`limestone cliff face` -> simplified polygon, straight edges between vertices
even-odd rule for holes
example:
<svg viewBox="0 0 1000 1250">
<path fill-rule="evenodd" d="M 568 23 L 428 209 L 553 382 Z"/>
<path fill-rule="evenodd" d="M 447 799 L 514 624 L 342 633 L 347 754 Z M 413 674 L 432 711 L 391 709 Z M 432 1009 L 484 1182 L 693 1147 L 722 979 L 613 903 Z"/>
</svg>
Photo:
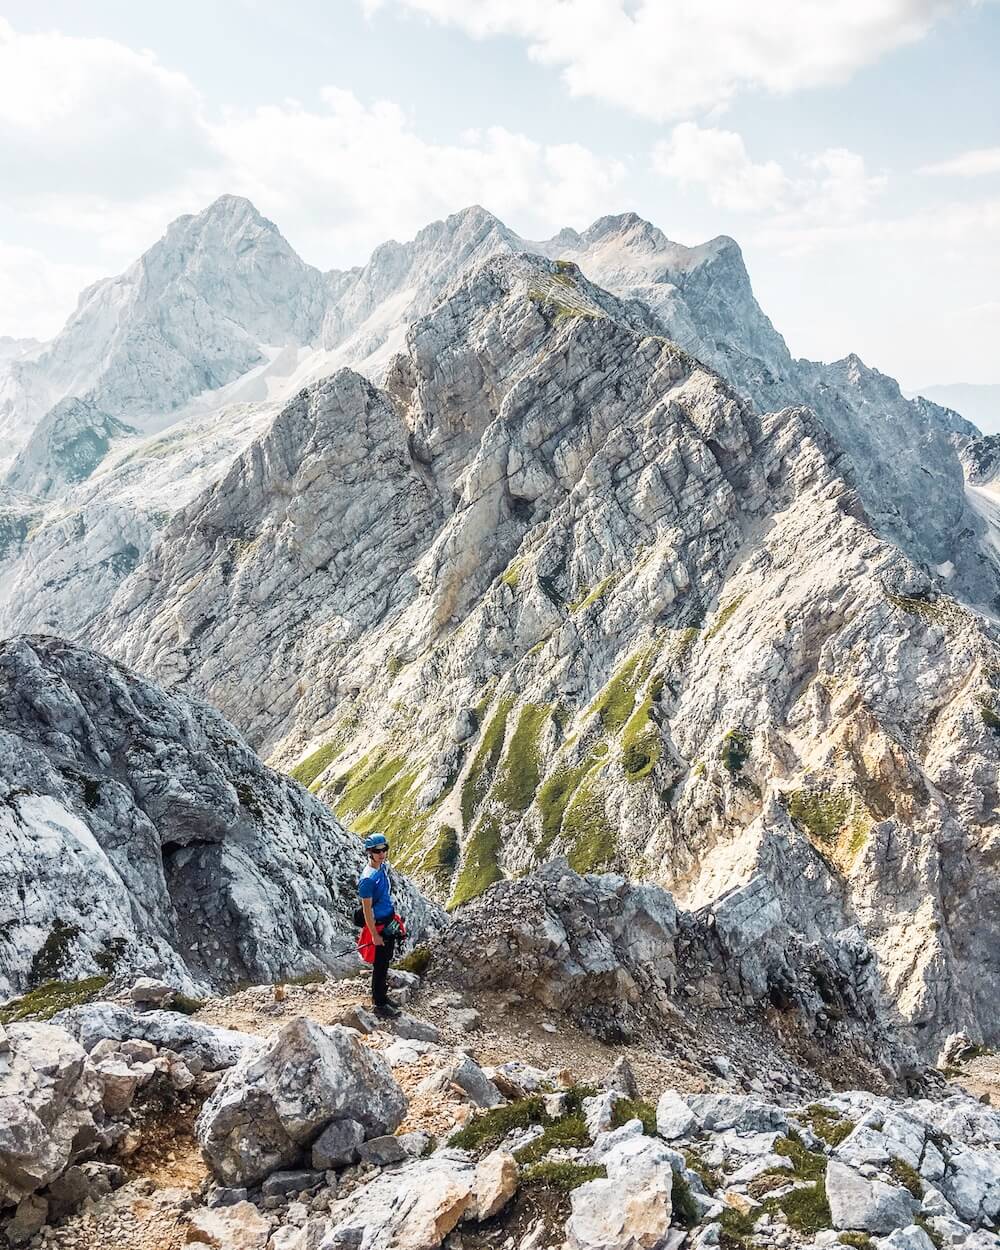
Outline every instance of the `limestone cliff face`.
<svg viewBox="0 0 1000 1250">
<path fill-rule="evenodd" d="M 0 997 L 50 980 L 136 969 L 171 976 L 190 989 L 225 986 L 250 977 L 265 980 L 325 966 L 352 946 L 356 880 L 364 859 L 358 842 L 305 790 L 264 766 L 217 711 L 163 691 L 97 653 L 50 638 L 34 637 L 0 643 Z M 406 881 L 399 881 L 399 891 L 415 935 L 438 923 L 437 914 Z"/>
<path fill-rule="evenodd" d="M 927 1049 L 955 1026 L 995 1037 L 1000 944 L 997 928 L 997 651 L 990 628 L 931 579 L 871 517 L 851 462 L 825 423 L 801 406 L 763 414 L 661 333 L 647 303 L 619 300 L 589 282 L 573 264 L 498 256 L 466 274 L 432 312 L 414 323 L 380 390 L 346 370 L 300 394 L 218 482 L 176 515 L 92 631 L 95 641 L 136 667 L 218 705 L 264 753 L 293 770 L 353 828 L 389 831 L 407 867 L 441 896 L 460 904 L 492 881 L 564 852 L 575 869 L 616 868 L 663 882 L 693 907 L 761 877 L 805 940 L 860 925 L 877 955 L 882 988 Z"/>
</svg>

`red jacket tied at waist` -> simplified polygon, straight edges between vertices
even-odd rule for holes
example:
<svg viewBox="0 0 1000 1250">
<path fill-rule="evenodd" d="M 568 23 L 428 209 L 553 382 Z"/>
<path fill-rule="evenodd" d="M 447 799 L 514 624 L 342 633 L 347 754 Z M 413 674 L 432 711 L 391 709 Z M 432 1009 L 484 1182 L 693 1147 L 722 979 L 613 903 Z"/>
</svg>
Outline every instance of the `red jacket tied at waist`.
<svg viewBox="0 0 1000 1250">
<path fill-rule="evenodd" d="M 366 924 L 359 933 L 356 942 L 359 954 L 364 962 L 370 964 L 374 963 L 376 947 Z M 404 922 L 399 915 L 395 914 L 392 918 L 399 927 L 400 935 L 404 938 L 406 933 Z M 391 921 L 376 922 L 376 931 L 381 934 L 384 928 Z"/>
</svg>

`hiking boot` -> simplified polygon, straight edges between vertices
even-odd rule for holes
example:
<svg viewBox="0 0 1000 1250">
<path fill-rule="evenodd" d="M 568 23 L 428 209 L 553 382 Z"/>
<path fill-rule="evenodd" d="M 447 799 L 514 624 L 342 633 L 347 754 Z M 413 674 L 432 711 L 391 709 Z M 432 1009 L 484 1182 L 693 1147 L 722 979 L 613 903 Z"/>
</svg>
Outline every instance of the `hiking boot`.
<svg viewBox="0 0 1000 1250">
<path fill-rule="evenodd" d="M 398 1019 L 402 1014 L 401 1010 L 391 1002 L 385 1002 L 387 1003 L 374 1005 L 373 1010 L 375 1015 L 383 1019 Z"/>
</svg>

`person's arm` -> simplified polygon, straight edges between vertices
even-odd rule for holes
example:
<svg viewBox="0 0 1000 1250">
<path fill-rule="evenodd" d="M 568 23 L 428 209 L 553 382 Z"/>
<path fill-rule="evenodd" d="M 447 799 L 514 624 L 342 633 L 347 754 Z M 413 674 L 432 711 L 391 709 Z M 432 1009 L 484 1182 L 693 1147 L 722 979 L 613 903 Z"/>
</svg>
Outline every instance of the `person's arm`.
<svg viewBox="0 0 1000 1250">
<path fill-rule="evenodd" d="M 371 897 L 363 897 L 361 900 L 366 925 L 376 946 L 380 946 L 384 945 L 384 941 L 381 935 L 377 932 L 376 923 L 373 912 L 373 906 Z"/>
</svg>

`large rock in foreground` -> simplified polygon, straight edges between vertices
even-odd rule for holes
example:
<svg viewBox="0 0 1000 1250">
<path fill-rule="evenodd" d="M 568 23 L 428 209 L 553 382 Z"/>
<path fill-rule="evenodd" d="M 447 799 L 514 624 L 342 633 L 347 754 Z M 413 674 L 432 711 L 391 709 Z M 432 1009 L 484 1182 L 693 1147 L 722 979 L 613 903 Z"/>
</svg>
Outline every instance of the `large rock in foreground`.
<svg viewBox="0 0 1000 1250">
<path fill-rule="evenodd" d="M 351 1119 L 362 1125 L 368 1138 L 392 1132 L 402 1121 L 408 1103 L 384 1060 L 341 1026 L 324 1027 L 304 1017 L 286 1024 L 260 1051 L 247 1054 L 228 1072 L 203 1108 L 197 1122 L 197 1136 L 210 1167 L 220 1183 L 231 1186 L 256 1184 L 273 1171 L 293 1166 L 324 1129 L 336 1120 Z"/>
<path fill-rule="evenodd" d="M 21 1199 L 52 1182 L 67 1168 L 78 1150 L 96 1141 L 104 1118 L 102 1106 L 103 1083 L 82 1047 L 62 1029 L 49 1024 L 12 1024 L 7 1031 L 9 1051 L 0 1055 L 0 1207 L 17 1204 Z"/>
</svg>

